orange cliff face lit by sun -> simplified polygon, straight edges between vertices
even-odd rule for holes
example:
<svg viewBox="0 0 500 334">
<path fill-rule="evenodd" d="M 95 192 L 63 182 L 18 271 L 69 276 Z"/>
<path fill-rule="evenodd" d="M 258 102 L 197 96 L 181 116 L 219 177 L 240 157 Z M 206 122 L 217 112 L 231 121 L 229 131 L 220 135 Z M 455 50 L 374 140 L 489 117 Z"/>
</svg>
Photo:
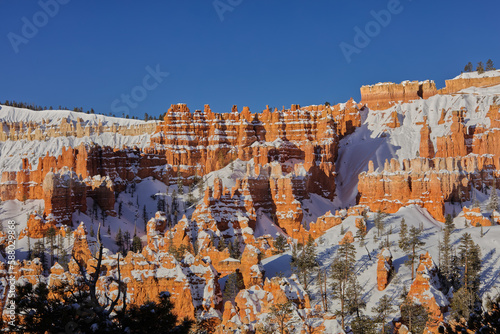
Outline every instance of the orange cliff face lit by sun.
<svg viewBox="0 0 500 334">
<path fill-rule="evenodd" d="M 463 78 L 459 77 L 445 81 L 445 88 L 437 90 L 434 81 L 405 81 L 399 84 L 388 82 L 365 86 L 361 87 L 361 103 L 373 110 L 384 110 L 399 103 L 406 103 L 417 100 L 426 99 L 435 95 L 453 94 L 470 87 L 487 87 L 500 84 L 500 76 L 485 76 L 474 78 Z"/>
</svg>

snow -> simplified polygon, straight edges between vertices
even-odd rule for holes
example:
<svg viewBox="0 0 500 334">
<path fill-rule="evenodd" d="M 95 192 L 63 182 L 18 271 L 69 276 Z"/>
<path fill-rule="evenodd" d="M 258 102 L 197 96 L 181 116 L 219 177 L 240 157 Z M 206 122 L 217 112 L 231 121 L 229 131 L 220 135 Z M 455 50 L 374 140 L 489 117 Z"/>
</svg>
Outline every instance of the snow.
<svg viewBox="0 0 500 334">
<path fill-rule="evenodd" d="M 151 137 L 151 134 L 146 133 L 135 136 L 125 136 L 118 133 L 106 132 L 102 133 L 80 138 L 63 136 L 59 137 L 52 137 L 45 140 L 8 140 L 0 143 L 0 170 L 5 171 L 16 171 L 20 169 L 22 165 L 22 158 L 28 158 L 33 168 L 37 168 L 39 158 L 45 156 L 47 153 L 52 156 L 57 156 L 61 155 L 63 147 L 76 147 L 82 144 L 106 146 L 118 148 L 135 146 L 142 148 L 149 146 Z M 62 110 L 51 110 L 35 111 L 27 109 L 17 108 L 2 105 L 0 108 L 0 122 L 35 122 L 44 131 L 49 128 L 59 128 L 62 118 L 75 125 L 79 118 L 85 122 L 81 125 L 97 125 L 100 123 L 104 126 L 109 127 L 113 125 L 128 127 L 146 124 L 144 121 L 121 118 Z M 3 131 L 8 131 L 8 127 L 4 126 Z M 149 123 L 154 125 L 155 121 L 149 121 Z"/>
<path fill-rule="evenodd" d="M 97 125 L 100 121 L 103 126 L 109 126 L 115 124 L 122 126 L 127 126 L 145 124 L 146 122 L 141 120 L 125 119 L 127 118 L 106 116 L 97 114 L 88 114 L 80 112 L 76 112 L 67 110 L 44 110 L 38 111 L 22 108 L 17 108 L 0 104 L 0 122 L 30 122 L 41 123 L 44 121 L 48 122 L 46 126 L 59 126 L 62 119 L 67 119 L 65 120 L 75 122 L 79 119 L 81 119 L 88 125 Z M 155 123 L 155 121 L 150 121 L 147 123 Z"/>
<path fill-rule="evenodd" d="M 391 247 L 383 253 L 391 252 L 396 273 L 384 291 L 378 291 L 376 275 L 380 241 L 385 239 L 385 235 L 379 241 L 374 241 L 373 236 L 377 233 L 373 223 L 375 213 L 369 213 L 367 224 L 368 231 L 365 239 L 366 247 L 360 247 L 359 242 L 355 240 L 356 254 L 356 268 L 358 281 L 364 290 L 363 298 L 367 302 L 366 313 L 371 316 L 375 315 L 371 310 L 382 296 L 387 295 L 397 302 L 403 288 L 411 286 L 411 270 L 403 264 L 407 260 L 407 256 L 397 245 L 400 222 L 403 217 L 409 227 L 414 226 L 420 228 L 422 223 L 423 228 L 422 239 L 426 244 L 417 252 L 420 254 L 429 253 L 436 262 L 439 258 L 439 241 L 442 237 L 443 224 L 434 220 L 430 214 L 424 209 L 415 205 L 401 208 L 397 213 L 387 215 L 384 219 L 386 233 L 392 232 L 389 236 Z M 500 286 L 500 253 L 496 252 L 500 245 L 500 226 L 495 226 L 484 228 L 484 237 L 480 237 L 480 228 L 458 228 L 458 217 L 455 222 L 457 226 L 451 237 L 452 244 L 457 246 L 461 237 L 465 233 L 470 233 L 475 243 L 480 244 L 483 261 L 483 265 L 480 276 L 481 280 L 480 294 L 483 298 L 488 294 L 495 295 L 497 286 Z M 333 261 L 340 241 L 344 237 L 340 233 L 342 226 L 346 232 L 350 230 L 355 234 L 355 216 L 345 218 L 343 223 L 328 230 L 324 236 L 318 239 L 317 255 L 322 269 L 328 269 Z M 261 260 L 265 270 L 266 277 L 276 276 L 280 273 L 288 278 L 292 273 L 290 267 L 291 251 Z M 309 290 L 313 306 L 320 303 L 319 292 L 316 282 L 315 273 L 309 280 Z M 448 302 L 442 292 L 432 286 L 431 294 L 439 305 L 447 305 Z M 339 307 L 338 301 L 332 301 L 330 306 L 333 310 Z"/>
<path fill-rule="evenodd" d="M 486 71 L 481 74 L 480 75 L 477 71 L 469 72 L 465 72 L 453 78 L 454 80 L 457 79 L 472 79 L 490 77 L 495 77 L 500 76 L 500 70 L 493 70 L 491 71 Z"/>
<path fill-rule="evenodd" d="M 337 174 L 336 183 L 336 197 L 333 203 L 335 208 L 348 207 L 356 204 L 358 178 L 355 176 L 368 169 L 368 161 L 373 161 L 375 170 L 384 167 L 385 161 L 393 158 L 401 162 L 405 159 L 417 158 L 420 144 L 420 133 L 425 115 L 427 119 L 427 123 L 431 130 L 430 137 L 436 149 L 437 143 L 436 138 L 448 135 L 451 130 L 452 112 L 465 108 L 464 119 L 465 126 L 490 126 L 490 120 L 486 116 L 490 105 L 494 105 L 500 95 L 500 85 L 484 88 L 469 87 L 458 94 L 448 95 L 436 95 L 425 100 L 421 99 L 408 103 L 395 105 L 385 110 L 372 110 L 365 108 L 360 111 L 361 115 L 362 125 L 356 129 L 354 133 L 343 138 L 339 144 L 339 152 L 336 167 Z M 391 120 L 391 115 L 395 110 L 402 126 L 392 129 L 385 125 Z M 443 110 L 445 112 L 444 123 L 438 124 Z M 500 71 L 491 71 L 499 75 Z"/>
</svg>

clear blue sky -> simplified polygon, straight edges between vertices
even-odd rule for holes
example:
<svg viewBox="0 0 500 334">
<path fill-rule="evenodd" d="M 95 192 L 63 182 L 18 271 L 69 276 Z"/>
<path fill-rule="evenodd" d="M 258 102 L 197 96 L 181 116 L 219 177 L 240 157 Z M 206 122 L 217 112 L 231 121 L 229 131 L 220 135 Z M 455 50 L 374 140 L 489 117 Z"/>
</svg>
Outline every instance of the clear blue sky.
<svg viewBox="0 0 500 334">
<path fill-rule="evenodd" d="M 352 97 L 359 101 L 359 86 L 384 81 L 393 81 L 434 79 L 439 87 L 444 85 L 444 80 L 459 74 L 468 60 L 474 64 L 491 58 L 500 68 L 500 30 L 498 24 L 500 5 L 497 0 L 471 1 L 401 0 L 386 26 L 377 25 L 371 11 L 385 10 L 398 0 L 380 1 L 289 0 L 283 1 L 261 0 L 219 0 L 219 14 L 212 0 L 167 1 L 93 0 L 61 0 L 56 15 L 46 15 L 38 1 L 0 0 L 2 22 L 0 26 L 0 100 L 11 99 L 43 105 L 92 108 L 101 113 L 110 113 L 114 101 L 114 108 L 126 106 L 121 98 L 135 90 L 136 98 L 127 108 L 131 114 L 142 118 L 145 112 L 154 116 L 165 111 L 171 103 L 187 103 L 191 110 L 200 109 L 207 103 L 217 112 L 227 112 L 233 104 L 250 107 L 253 112 L 261 111 L 267 103 L 272 107 L 342 102 Z M 348 63 L 339 45 L 343 42 L 355 46 L 355 27 L 365 30 L 367 23 L 373 36 L 368 45 L 362 45 Z M 170 73 L 159 83 L 147 76 L 145 89 L 144 79 L 158 64 L 161 71 Z M 23 26 L 37 23 L 36 33 Z M 57 0 L 41 0 L 49 3 Z"/>
</svg>

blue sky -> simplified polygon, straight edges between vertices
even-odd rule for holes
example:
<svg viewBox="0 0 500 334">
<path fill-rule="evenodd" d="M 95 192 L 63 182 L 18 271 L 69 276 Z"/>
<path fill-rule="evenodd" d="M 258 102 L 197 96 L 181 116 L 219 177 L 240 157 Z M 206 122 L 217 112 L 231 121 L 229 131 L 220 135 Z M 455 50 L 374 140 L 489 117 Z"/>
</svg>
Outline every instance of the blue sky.
<svg viewBox="0 0 500 334">
<path fill-rule="evenodd" d="M 444 86 L 444 80 L 458 75 L 469 60 L 474 64 L 491 58 L 500 68 L 500 30 L 497 23 L 500 4 L 495 0 L 476 2 L 460 0 L 453 1 L 407 0 L 372 1 L 294 0 L 280 1 L 266 0 L 114 1 L 50 0 L 34 1 L 0 0 L 2 22 L 0 26 L 0 100 L 11 99 L 43 105 L 92 108 L 101 113 L 128 113 L 142 118 L 145 113 L 156 115 L 163 112 L 173 103 L 187 103 L 191 110 L 200 109 L 207 103 L 217 112 L 228 112 L 233 104 L 259 112 L 268 104 L 273 107 L 343 102 L 352 97 L 359 101 L 359 86 L 384 81 L 393 81 L 434 79 L 439 87 Z M 341 48 L 341 43 L 357 48 L 348 62 Z M 377 22 L 373 13 L 390 13 L 390 18 L 382 15 L 382 24 Z M 357 30 L 368 34 L 369 41 L 355 38 Z M 157 70 L 165 74 L 151 76 Z"/>
</svg>

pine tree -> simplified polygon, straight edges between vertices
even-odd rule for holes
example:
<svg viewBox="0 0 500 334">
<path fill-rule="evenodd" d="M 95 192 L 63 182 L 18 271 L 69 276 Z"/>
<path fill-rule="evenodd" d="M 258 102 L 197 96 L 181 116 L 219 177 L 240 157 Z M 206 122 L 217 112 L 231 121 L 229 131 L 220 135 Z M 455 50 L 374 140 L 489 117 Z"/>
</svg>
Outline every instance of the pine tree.
<svg viewBox="0 0 500 334">
<path fill-rule="evenodd" d="M 486 63 L 486 71 L 490 71 L 495 70 L 497 69 L 495 68 L 492 60 L 491 59 L 487 59 L 489 60 Z"/>
<path fill-rule="evenodd" d="M 416 253 L 419 248 L 420 247 L 424 245 L 425 243 L 420 240 L 420 238 L 422 231 L 416 227 L 412 226 L 409 232 L 409 236 L 408 240 L 409 248 L 411 252 L 408 257 L 409 257 L 408 265 L 411 266 L 412 274 L 412 281 L 415 277 L 415 267 L 414 269 L 415 262 L 417 258 L 417 254 Z"/>
<path fill-rule="evenodd" d="M 484 72 L 484 66 L 482 62 L 480 62 L 482 61 L 478 62 L 476 69 L 476 70 L 478 73 L 479 74 L 485 73 Z"/>
<path fill-rule="evenodd" d="M 65 269 L 63 270 L 68 270 L 69 257 L 65 248 L 63 248 L 60 255 L 58 263 Z"/>
<path fill-rule="evenodd" d="M 347 302 L 350 279 L 355 273 L 354 267 L 356 251 L 352 244 L 347 242 L 340 245 L 339 246 L 336 257 L 335 257 L 331 267 L 331 276 L 332 282 L 331 286 L 333 298 L 340 301 L 340 310 L 337 311 L 337 315 L 341 316 L 342 328 L 345 328 L 345 318 L 348 313 L 346 302 Z"/>
<path fill-rule="evenodd" d="M 33 259 L 33 255 L 31 245 L 31 243 L 30 238 L 28 233 L 27 238 L 28 253 L 27 257 L 28 255 L 28 260 L 32 260 Z"/>
<path fill-rule="evenodd" d="M 224 251 L 223 250 L 228 247 L 227 246 L 225 242 L 225 239 L 222 235 L 219 239 L 218 247 L 216 248 L 220 251 Z"/>
<path fill-rule="evenodd" d="M 384 231 L 383 213 L 379 210 L 376 214 L 374 221 L 374 224 L 377 230 L 377 235 L 379 238 Z"/>
<path fill-rule="evenodd" d="M 314 240 L 310 234 L 306 245 L 302 249 L 300 253 L 295 255 L 295 259 L 292 254 L 291 264 L 294 270 L 297 274 L 305 289 L 307 290 L 308 286 L 308 280 L 312 273 L 318 265 L 316 258 L 316 250 Z"/>
<path fill-rule="evenodd" d="M 194 189 L 194 183 L 192 183 L 189 185 L 187 198 L 188 206 L 189 206 L 193 205 L 195 202 L 196 201 L 193 193 Z"/>
<path fill-rule="evenodd" d="M 459 247 L 459 263 L 463 269 L 462 282 L 463 286 L 471 291 L 477 291 L 479 287 L 479 274 L 481 267 L 481 257 L 480 250 L 479 246 L 474 243 L 470 234 L 465 232 L 462 236 Z"/>
<path fill-rule="evenodd" d="M 401 306 L 401 322 L 406 325 L 411 333 L 416 334 L 422 334 L 425 330 L 428 318 L 428 313 L 424 306 L 415 303 L 409 298 L 405 298 Z"/>
<path fill-rule="evenodd" d="M 50 247 L 50 260 L 49 267 L 51 267 L 54 263 L 54 258 L 55 242 L 56 232 L 55 228 L 51 226 L 47 231 L 46 233 L 46 237 L 48 240 Z"/>
<path fill-rule="evenodd" d="M 199 192 L 199 196 L 202 197 L 204 193 L 204 181 L 203 177 L 201 177 L 197 185 L 197 187 Z"/>
<path fill-rule="evenodd" d="M 473 70 L 473 66 L 471 62 L 470 62 L 465 66 L 464 71 L 465 72 L 472 72 Z"/>
<path fill-rule="evenodd" d="M 354 314 L 356 318 L 360 318 L 362 316 L 361 311 L 366 308 L 366 302 L 363 301 L 362 297 L 363 293 L 363 289 L 359 283 L 355 274 L 350 276 L 347 289 L 347 293 L 346 306 L 349 314 L 353 315 Z"/>
<path fill-rule="evenodd" d="M 121 219 L 122 211 L 122 202 L 119 202 L 118 209 L 118 218 Z"/>
<path fill-rule="evenodd" d="M 123 248 L 124 244 L 123 239 L 123 235 L 120 227 L 115 237 L 115 243 L 118 247 L 119 252 L 122 252 L 123 254 Z"/>
<path fill-rule="evenodd" d="M 440 271 L 443 277 L 445 287 L 449 288 L 454 285 L 455 278 L 453 274 L 452 257 L 452 252 L 453 250 L 451 240 L 451 235 L 454 229 L 453 218 L 448 214 L 446 217 L 444 230 L 443 239 L 440 246 Z"/>
<path fill-rule="evenodd" d="M 450 304 L 451 311 L 450 313 L 453 319 L 460 321 L 462 319 L 468 322 L 474 307 L 475 302 L 478 300 L 477 294 L 464 287 L 463 287 L 453 293 L 453 297 Z"/>
<path fill-rule="evenodd" d="M 285 237 L 284 236 L 280 234 L 275 240 L 274 242 L 274 246 L 276 250 L 274 253 L 277 254 L 283 253 L 285 250 L 287 245 L 287 241 Z"/>
<path fill-rule="evenodd" d="M 140 238 L 136 235 L 134 235 L 132 243 L 132 251 L 136 253 L 138 253 L 142 251 L 142 243 Z"/>
<path fill-rule="evenodd" d="M 350 325 L 352 334 L 378 334 L 379 332 L 376 327 L 376 325 L 375 321 L 371 318 L 365 315 L 360 315 L 362 316 L 356 317 L 351 321 Z"/>
<path fill-rule="evenodd" d="M 129 231 L 125 231 L 123 234 L 124 246 L 124 254 L 129 251 L 131 247 L 130 246 L 130 242 L 131 236 Z"/>
<path fill-rule="evenodd" d="M 277 332 L 281 334 L 287 333 L 289 328 L 293 326 L 294 321 L 293 320 L 293 304 L 290 300 L 285 303 L 272 305 L 270 309 L 269 317 L 270 319 L 270 323 L 273 326 L 277 326 Z"/>
<path fill-rule="evenodd" d="M 495 187 L 492 187 L 492 188 L 487 206 L 487 210 L 491 211 L 496 210 L 498 210 L 498 197 L 497 192 Z"/>
<path fill-rule="evenodd" d="M 408 228 L 404 218 L 402 218 L 400 227 L 399 240 L 398 245 L 401 250 L 405 252 L 409 252 L 409 243 Z"/>
<path fill-rule="evenodd" d="M 177 180 L 178 194 L 182 196 L 184 194 L 183 183 L 182 175 L 180 170 L 180 166 L 178 164 L 177 169 Z"/>
<path fill-rule="evenodd" d="M 240 290 L 244 288 L 243 278 L 241 274 L 238 269 L 238 271 L 228 275 L 224 288 L 223 297 L 225 301 L 234 301 L 235 298 Z"/>
<path fill-rule="evenodd" d="M 385 295 L 379 300 L 378 305 L 372 308 L 372 312 L 376 313 L 375 323 L 380 324 L 381 326 L 381 333 L 384 334 L 386 333 L 386 322 L 389 316 L 394 313 L 394 305 L 391 298 L 387 295 Z"/>
<path fill-rule="evenodd" d="M 328 312 L 328 299 L 327 278 L 327 269 L 323 270 L 320 268 L 318 268 L 317 283 L 319 287 L 320 292 L 320 296 L 323 307 L 324 312 Z"/>
<path fill-rule="evenodd" d="M 233 243 L 231 244 L 232 252 L 231 257 L 232 257 L 236 259 L 240 259 L 242 254 L 241 253 L 241 243 L 240 241 L 236 236 L 235 239 Z"/>
</svg>

